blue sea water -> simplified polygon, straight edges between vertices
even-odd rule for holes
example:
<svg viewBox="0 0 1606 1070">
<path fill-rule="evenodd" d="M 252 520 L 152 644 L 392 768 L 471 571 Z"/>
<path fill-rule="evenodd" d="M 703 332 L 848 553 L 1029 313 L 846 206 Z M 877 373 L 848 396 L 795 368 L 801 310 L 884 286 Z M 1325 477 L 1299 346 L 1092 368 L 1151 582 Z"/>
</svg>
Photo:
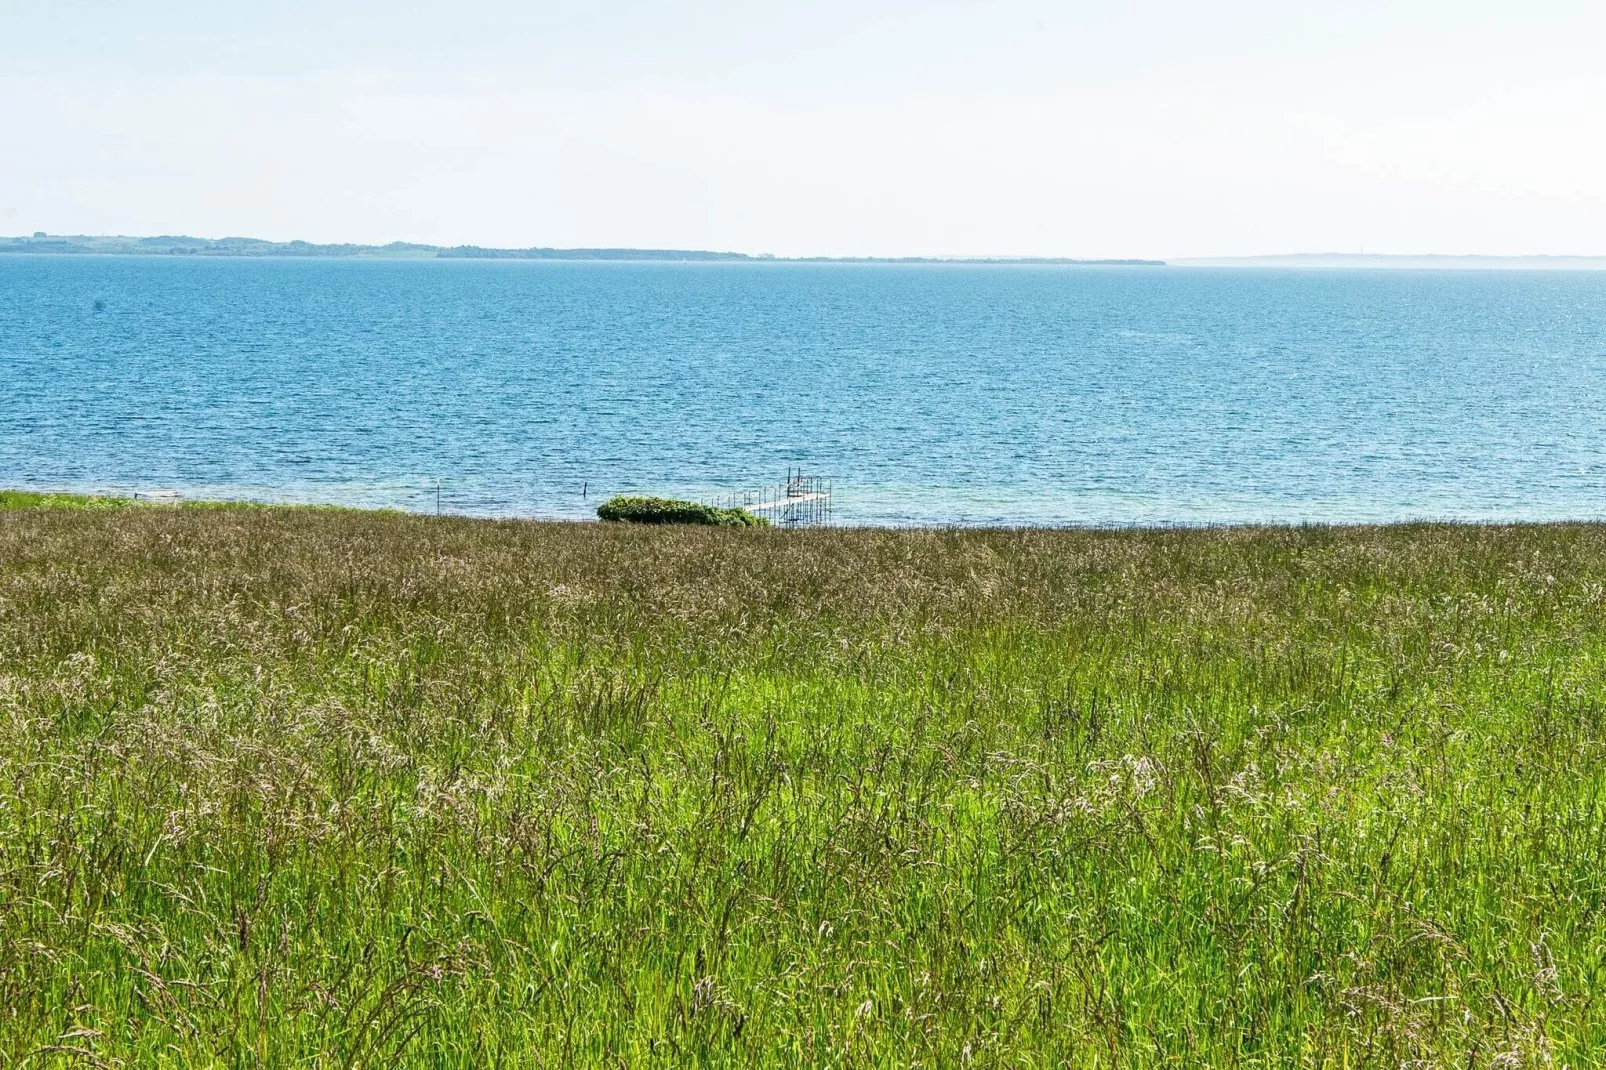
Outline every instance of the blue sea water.
<svg viewBox="0 0 1606 1070">
<path fill-rule="evenodd" d="M 1067 524 L 1595 518 L 1606 514 L 1606 272 L 1313 271 L 945 265 L 284 260 L 0 256 L 0 485 L 435 509 L 437 479 L 445 511 L 485 515 L 588 516 L 600 497 L 627 490 L 702 497 L 775 482 L 796 466 L 835 479 L 837 520 L 858 523 Z"/>
</svg>

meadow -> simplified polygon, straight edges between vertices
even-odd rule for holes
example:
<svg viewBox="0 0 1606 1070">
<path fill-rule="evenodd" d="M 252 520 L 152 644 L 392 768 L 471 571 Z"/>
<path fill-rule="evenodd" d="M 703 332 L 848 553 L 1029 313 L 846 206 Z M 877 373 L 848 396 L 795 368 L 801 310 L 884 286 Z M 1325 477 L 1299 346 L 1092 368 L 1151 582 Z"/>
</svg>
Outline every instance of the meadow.
<svg viewBox="0 0 1606 1070">
<path fill-rule="evenodd" d="M 0 1066 L 45 1066 L 1586 1067 L 1606 1049 L 1606 796 L 1606 527 L 1587 525 L 1064 531 L 767 530 L 538 523 L 270 508 L 72 507 L 16 497 L 0 515 Z"/>
</svg>

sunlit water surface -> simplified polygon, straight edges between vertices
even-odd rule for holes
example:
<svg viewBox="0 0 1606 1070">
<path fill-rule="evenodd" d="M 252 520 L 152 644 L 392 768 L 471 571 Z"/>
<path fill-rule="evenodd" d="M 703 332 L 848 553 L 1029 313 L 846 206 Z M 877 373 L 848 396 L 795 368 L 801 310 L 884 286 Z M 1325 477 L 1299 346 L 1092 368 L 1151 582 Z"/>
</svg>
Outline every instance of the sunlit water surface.
<svg viewBox="0 0 1606 1070">
<path fill-rule="evenodd" d="M 1606 272 L 1334 272 L 1036 267 L 0 257 L 0 485 L 435 509 L 471 514 L 582 517 L 611 492 L 646 491 L 700 497 L 776 482 L 791 466 L 834 477 L 837 519 L 851 523 L 1058 524 L 1355 521 L 1411 518 L 1548 519 L 1606 516 Z"/>
</svg>

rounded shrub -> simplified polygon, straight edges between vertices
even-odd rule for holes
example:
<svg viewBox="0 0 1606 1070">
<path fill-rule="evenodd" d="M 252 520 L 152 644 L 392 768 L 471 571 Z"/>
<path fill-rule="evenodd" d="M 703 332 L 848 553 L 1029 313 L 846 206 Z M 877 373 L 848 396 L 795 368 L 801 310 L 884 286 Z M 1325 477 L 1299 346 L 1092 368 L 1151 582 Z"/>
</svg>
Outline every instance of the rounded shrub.
<svg viewBox="0 0 1606 1070">
<path fill-rule="evenodd" d="M 648 496 L 616 496 L 597 506 L 597 516 L 604 521 L 650 524 L 685 524 L 734 527 L 768 527 L 770 521 L 755 516 L 740 508 L 719 508 L 694 502 Z"/>
</svg>

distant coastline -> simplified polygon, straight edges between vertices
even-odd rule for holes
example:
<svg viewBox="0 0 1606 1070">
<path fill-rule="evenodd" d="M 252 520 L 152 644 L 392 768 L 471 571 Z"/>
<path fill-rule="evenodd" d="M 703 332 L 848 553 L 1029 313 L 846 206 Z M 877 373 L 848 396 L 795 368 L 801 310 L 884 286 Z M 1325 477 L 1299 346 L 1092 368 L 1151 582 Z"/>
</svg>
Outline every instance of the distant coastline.
<svg viewBox="0 0 1606 1070">
<path fill-rule="evenodd" d="M 211 239 L 182 236 L 133 237 L 119 236 L 55 235 L 36 233 L 32 236 L 0 238 L 0 254 L 65 255 L 138 255 L 406 259 L 594 260 L 649 261 L 933 264 L 998 264 L 1102 266 L 1165 266 L 1165 261 L 1138 259 L 1090 259 L 1015 257 L 786 257 L 700 250 L 612 248 L 560 248 L 538 247 L 510 249 L 466 245 L 450 247 L 401 242 L 379 245 L 342 243 L 323 244 L 300 241 L 278 242 L 242 237 Z"/>
<path fill-rule="evenodd" d="M 1537 255 L 1515 256 L 1425 254 L 1415 255 L 1320 253 L 1316 254 L 1288 254 L 1233 257 L 1184 258 L 1168 261 L 1170 266 L 1181 267 L 1333 269 L 1490 270 L 1606 270 L 1606 256 L 1571 256 Z"/>
<path fill-rule="evenodd" d="M 1137 258 L 999 257 L 962 256 L 944 257 L 790 257 L 711 250 L 634 248 L 497 248 L 472 245 L 444 246 L 404 242 L 375 245 L 348 243 L 279 242 L 247 237 L 201 238 L 176 234 L 151 237 L 47 234 L 38 231 L 30 236 L 0 237 L 0 255 L 118 255 L 159 256 L 402 259 L 792 263 L 1051 265 L 1103 267 L 1267 268 L 1326 270 L 1606 270 L 1606 256 L 1546 255 L 1356 254 L 1346 253 L 1280 254 L 1229 257 L 1191 257 L 1166 260 Z"/>
</svg>

